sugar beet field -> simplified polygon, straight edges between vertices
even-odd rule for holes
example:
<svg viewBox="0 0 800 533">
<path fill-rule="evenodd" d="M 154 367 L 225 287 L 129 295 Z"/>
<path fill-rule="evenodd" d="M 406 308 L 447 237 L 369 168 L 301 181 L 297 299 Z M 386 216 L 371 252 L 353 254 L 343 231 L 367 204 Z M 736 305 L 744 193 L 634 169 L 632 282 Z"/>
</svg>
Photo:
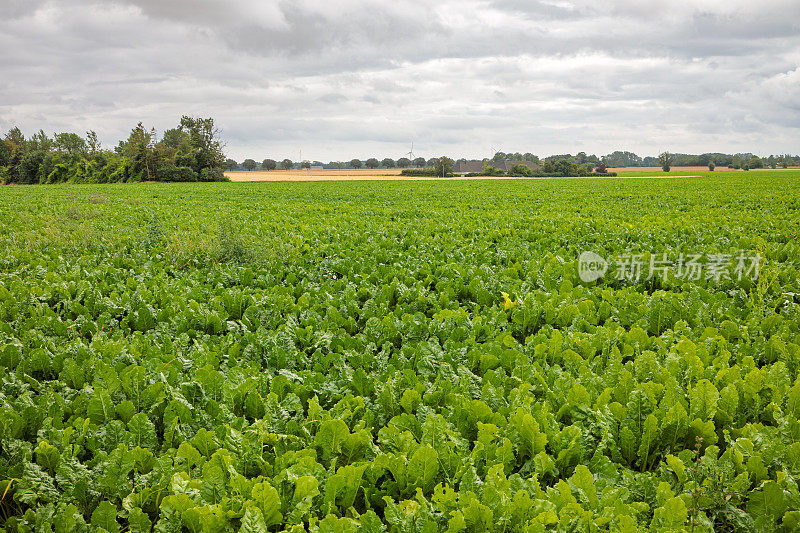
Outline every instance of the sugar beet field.
<svg viewBox="0 0 800 533">
<path fill-rule="evenodd" d="M 317 531 L 323 532 L 636 531 L 796 531 L 800 526 L 800 248 L 800 171 L 778 171 L 685 178 L 397 182 L 252 183 L 2 187 L 0 202 L 0 531 L 216 532 Z"/>
</svg>

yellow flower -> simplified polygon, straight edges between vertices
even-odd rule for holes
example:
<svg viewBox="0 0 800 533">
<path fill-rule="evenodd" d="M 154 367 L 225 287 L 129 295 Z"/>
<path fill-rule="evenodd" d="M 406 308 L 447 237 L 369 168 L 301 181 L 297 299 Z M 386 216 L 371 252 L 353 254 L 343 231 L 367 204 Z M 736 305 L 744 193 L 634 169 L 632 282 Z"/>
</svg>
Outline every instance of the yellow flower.
<svg viewBox="0 0 800 533">
<path fill-rule="evenodd" d="M 503 306 L 504 310 L 506 310 L 510 309 L 519 305 L 519 301 L 512 301 L 509 297 L 508 293 L 504 292 L 501 292 L 501 296 L 502 295 L 504 299 Z"/>
</svg>

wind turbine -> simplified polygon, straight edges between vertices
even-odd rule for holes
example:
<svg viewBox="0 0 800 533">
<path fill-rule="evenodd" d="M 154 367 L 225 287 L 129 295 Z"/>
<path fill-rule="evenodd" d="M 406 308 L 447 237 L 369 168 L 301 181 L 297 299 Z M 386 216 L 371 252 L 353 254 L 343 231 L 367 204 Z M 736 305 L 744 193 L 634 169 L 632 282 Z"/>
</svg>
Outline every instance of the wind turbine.
<svg viewBox="0 0 800 533">
<path fill-rule="evenodd" d="M 412 161 L 414 160 L 414 156 L 413 149 L 414 143 L 412 140 L 411 144 L 411 148 L 410 151 L 406 154 Z"/>
</svg>

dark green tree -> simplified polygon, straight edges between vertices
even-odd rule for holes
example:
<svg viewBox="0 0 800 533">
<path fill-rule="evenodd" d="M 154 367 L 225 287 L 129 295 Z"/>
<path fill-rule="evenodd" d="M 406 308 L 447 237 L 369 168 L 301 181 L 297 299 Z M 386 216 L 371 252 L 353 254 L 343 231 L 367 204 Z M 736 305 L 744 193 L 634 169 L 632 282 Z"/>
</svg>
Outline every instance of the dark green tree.
<svg viewBox="0 0 800 533">
<path fill-rule="evenodd" d="M 182 116 L 179 128 L 189 135 L 189 143 L 194 151 L 196 165 L 194 169 L 201 177 L 205 169 L 208 175 L 222 174 L 226 159 L 223 152 L 223 147 L 219 138 L 220 133 L 212 118 L 197 118 Z"/>
<path fill-rule="evenodd" d="M 380 162 L 375 158 L 370 158 L 365 161 L 365 166 L 370 169 L 375 169 L 379 167 L 380 166 Z"/>
<path fill-rule="evenodd" d="M 276 169 L 277 167 L 277 163 L 275 160 L 269 159 L 264 159 L 261 164 L 261 166 L 262 170 L 271 171 Z"/>
<path fill-rule="evenodd" d="M 508 176 L 520 176 L 529 177 L 533 175 L 532 170 L 527 165 L 523 164 L 515 164 L 511 166 L 508 172 Z"/>
<path fill-rule="evenodd" d="M 362 162 L 358 159 L 352 159 L 349 163 L 350 168 L 357 169 L 363 168 L 362 167 Z"/>
<path fill-rule="evenodd" d="M 155 171 L 156 162 L 155 157 L 155 129 L 148 131 L 140 121 L 137 126 L 133 128 L 127 141 L 121 144 L 122 155 L 129 159 L 131 176 L 136 181 L 154 180 L 156 176 Z"/>
<path fill-rule="evenodd" d="M 762 160 L 757 157 L 753 157 L 748 161 L 747 165 L 749 169 L 757 169 L 764 168 L 764 164 Z"/>
<path fill-rule="evenodd" d="M 440 157 L 432 160 L 434 164 L 430 166 L 434 166 L 434 171 L 436 176 L 443 177 L 451 176 L 453 173 L 453 160 L 445 156 Z"/>
<path fill-rule="evenodd" d="M 381 161 L 381 165 L 385 168 L 395 168 L 396 164 L 396 163 L 393 159 L 389 158 L 385 158 Z"/>
<path fill-rule="evenodd" d="M 257 164 L 255 160 L 248 158 L 243 161 L 242 165 L 244 169 L 248 171 L 252 171 L 256 169 Z"/>
<path fill-rule="evenodd" d="M 78 158 L 87 155 L 88 151 L 88 146 L 85 140 L 75 133 L 60 133 L 55 135 L 54 142 L 54 149 L 56 150 Z"/>
<path fill-rule="evenodd" d="M 660 153 L 658 159 L 663 171 L 666 172 L 670 172 L 671 167 L 674 161 L 674 155 L 667 151 Z"/>
<path fill-rule="evenodd" d="M 88 149 L 90 155 L 94 155 L 101 150 L 101 144 L 99 140 L 98 136 L 96 132 L 92 130 L 86 132 L 86 141 Z"/>
<path fill-rule="evenodd" d="M 281 163 L 281 168 L 284 170 L 288 170 L 292 169 L 294 165 L 292 161 L 290 159 L 286 158 Z"/>
</svg>

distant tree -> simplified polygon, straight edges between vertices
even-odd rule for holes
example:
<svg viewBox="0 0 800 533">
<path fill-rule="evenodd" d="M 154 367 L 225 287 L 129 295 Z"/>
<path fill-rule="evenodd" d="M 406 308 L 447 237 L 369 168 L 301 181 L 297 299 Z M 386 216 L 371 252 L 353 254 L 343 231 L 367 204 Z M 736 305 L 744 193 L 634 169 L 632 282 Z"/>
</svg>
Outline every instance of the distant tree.
<svg viewBox="0 0 800 533">
<path fill-rule="evenodd" d="M 396 164 L 394 160 L 390 158 L 386 158 L 381 161 L 381 165 L 385 168 L 395 168 Z"/>
<path fill-rule="evenodd" d="M 204 168 L 209 174 L 218 174 L 217 178 L 221 176 L 221 171 L 224 166 L 226 159 L 223 152 L 223 146 L 220 140 L 220 130 L 215 126 L 213 118 L 196 118 L 182 115 L 179 128 L 189 135 L 189 143 L 193 150 L 195 172 L 202 177 Z"/>
<path fill-rule="evenodd" d="M 453 160 L 445 156 L 443 156 L 436 159 L 433 159 L 434 163 L 433 165 L 436 176 L 445 177 L 453 174 Z"/>
<path fill-rule="evenodd" d="M 375 158 L 370 158 L 366 160 L 365 165 L 367 168 L 374 169 L 378 168 L 380 166 L 380 162 Z"/>
<path fill-rule="evenodd" d="M 540 161 L 539 157 L 529 152 L 523 154 L 523 160 L 539 164 L 541 162 Z"/>
<path fill-rule="evenodd" d="M 311 164 L 309 160 L 308 162 L 307 160 L 300 163 L 300 167 L 301 169 L 305 169 L 307 170 L 311 168 Z"/>
<path fill-rule="evenodd" d="M 362 164 L 361 160 L 357 159 L 352 159 L 349 163 L 350 168 L 357 169 L 358 169 L 362 168 Z"/>
<path fill-rule="evenodd" d="M 99 140 L 96 132 L 92 130 L 86 132 L 86 136 L 87 136 L 86 140 L 89 150 L 90 154 L 94 155 L 96 153 L 101 149 L 101 144 Z"/>
<path fill-rule="evenodd" d="M 595 172 L 599 174 L 606 174 L 607 172 L 607 168 L 605 164 L 601 162 L 597 164 L 595 168 Z"/>
<path fill-rule="evenodd" d="M 709 171 L 714 171 L 715 169 L 715 164 L 713 161 L 708 163 L 708 167 Z"/>
<path fill-rule="evenodd" d="M 578 166 L 572 161 L 569 159 L 563 158 L 553 163 L 553 172 L 561 176 L 575 176 L 579 175 Z"/>
<path fill-rule="evenodd" d="M 786 157 L 782 157 L 781 160 L 781 166 L 782 168 L 787 169 L 788 167 L 788 161 Z"/>
<path fill-rule="evenodd" d="M 480 174 L 484 176 L 501 176 L 505 174 L 502 170 L 496 168 L 489 164 L 489 160 L 485 159 L 482 169 Z"/>
<path fill-rule="evenodd" d="M 492 161 L 496 163 L 500 163 L 505 162 L 508 158 L 507 154 L 502 152 L 497 152 L 492 156 Z"/>
<path fill-rule="evenodd" d="M 328 167 L 336 169 L 340 169 L 344 168 L 345 164 L 343 162 L 339 161 L 333 161 L 329 162 Z"/>
<path fill-rule="evenodd" d="M 54 142 L 54 148 L 58 151 L 65 153 L 72 156 L 79 156 L 87 154 L 88 150 L 86 141 L 78 135 L 74 133 L 60 133 L 55 135 Z"/>
<path fill-rule="evenodd" d="M 148 131 L 140 121 L 132 130 L 127 141 L 120 144 L 122 155 L 126 156 L 131 162 L 130 169 L 131 178 L 135 181 L 153 180 L 156 178 L 155 169 L 155 129 Z"/>
<path fill-rule="evenodd" d="M 289 170 L 293 168 L 294 164 L 289 158 L 285 159 L 281 162 L 281 168 L 285 170 Z"/>
<path fill-rule="evenodd" d="M 396 164 L 398 168 L 407 168 L 411 166 L 412 166 L 412 161 L 409 159 L 404 157 L 397 160 Z"/>
<path fill-rule="evenodd" d="M 615 151 L 601 158 L 602 162 L 608 166 L 606 167 L 620 167 L 641 166 L 643 163 L 643 159 L 634 153 L 626 151 Z"/>
<path fill-rule="evenodd" d="M 421 168 L 426 166 L 426 161 L 423 157 L 418 157 L 413 160 L 413 166 L 419 168 Z"/>
<path fill-rule="evenodd" d="M 190 136 L 189 134 L 179 128 L 173 128 L 165 131 L 162 137 L 161 143 L 168 148 L 174 153 L 180 149 L 183 149 L 191 151 Z"/>
<path fill-rule="evenodd" d="M 437 163 L 437 158 L 431 158 L 427 160 L 424 166 L 429 167 L 434 167 Z"/>
<path fill-rule="evenodd" d="M 226 168 L 228 171 L 232 171 L 236 170 L 239 166 L 239 164 L 234 160 L 229 158 L 227 159 L 226 160 Z"/>
<path fill-rule="evenodd" d="M 269 159 L 264 159 L 261 164 L 261 166 L 262 170 L 271 171 L 276 169 L 277 167 L 277 163 L 275 160 Z"/>
<path fill-rule="evenodd" d="M 54 146 L 54 140 L 50 139 L 44 131 L 40 129 L 40 131 L 32 136 L 27 142 L 27 151 L 41 150 L 45 152 L 48 152 L 52 150 Z"/>
<path fill-rule="evenodd" d="M 748 168 L 753 169 L 757 169 L 764 168 L 764 164 L 763 162 L 760 158 L 756 157 L 752 157 L 748 162 L 747 164 Z"/>
<path fill-rule="evenodd" d="M 658 159 L 663 171 L 665 172 L 669 172 L 673 163 L 674 159 L 674 155 L 666 151 L 658 155 Z"/>
<path fill-rule="evenodd" d="M 257 164 L 255 160 L 248 158 L 243 161 L 242 165 L 244 169 L 248 171 L 252 171 L 256 169 Z"/>
<path fill-rule="evenodd" d="M 23 184 L 32 184 L 40 182 L 39 175 L 39 170 L 46 156 L 47 152 L 37 149 L 26 153 L 22 158 L 18 167 L 19 177 L 19 182 Z"/>
<path fill-rule="evenodd" d="M 520 176 L 529 177 L 533 175 L 532 170 L 527 165 L 523 164 L 515 164 L 511 166 L 508 172 L 508 176 Z"/>
<path fill-rule="evenodd" d="M 8 143 L 4 139 L 0 139 L 0 167 L 4 167 L 9 164 L 10 156 L 10 148 Z"/>
</svg>

